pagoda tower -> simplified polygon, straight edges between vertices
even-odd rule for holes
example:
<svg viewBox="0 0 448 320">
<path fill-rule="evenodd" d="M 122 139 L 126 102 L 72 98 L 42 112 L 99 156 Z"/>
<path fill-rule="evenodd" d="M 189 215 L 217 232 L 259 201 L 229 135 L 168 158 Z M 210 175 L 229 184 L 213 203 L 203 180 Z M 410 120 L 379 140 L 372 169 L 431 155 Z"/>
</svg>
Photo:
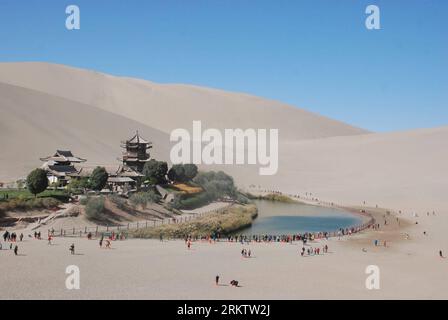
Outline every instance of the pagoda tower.
<svg viewBox="0 0 448 320">
<path fill-rule="evenodd" d="M 122 159 L 123 165 L 128 167 L 140 173 L 143 171 L 144 164 L 150 159 L 150 155 L 148 149 L 152 148 L 152 143 L 142 138 L 137 131 L 135 135 L 131 138 L 125 141 L 121 141 L 121 147 L 126 150 L 123 152 Z"/>
</svg>

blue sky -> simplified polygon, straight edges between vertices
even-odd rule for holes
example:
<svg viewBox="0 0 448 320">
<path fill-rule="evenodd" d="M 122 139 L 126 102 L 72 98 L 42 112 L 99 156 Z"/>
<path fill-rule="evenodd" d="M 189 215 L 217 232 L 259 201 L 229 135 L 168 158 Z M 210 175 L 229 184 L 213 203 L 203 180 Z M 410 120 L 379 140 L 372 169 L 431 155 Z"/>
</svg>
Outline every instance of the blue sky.
<svg viewBox="0 0 448 320">
<path fill-rule="evenodd" d="M 374 131 L 388 131 L 448 125 L 448 23 L 448 1 L 444 0 L 311 0 L 307 1 L 255 0 L 165 0 L 152 1 L 132 0 L 123 1 L 112 0 L 0 0 L 0 61 L 42 61 L 58 63 L 96 70 L 117 75 L 136 77 L 164 83 L 187 83 L 247 93 L 278 100 Z M 65 28 L 65 7 L 71 4 L 79 5 L 81 13 L 81 30 L 69 31 Z M 366 18 L 365 9 L 368 4 L 378 5 L 381 11 L 381 30 L 366 30 L 364 22 Z"/>
</svg>

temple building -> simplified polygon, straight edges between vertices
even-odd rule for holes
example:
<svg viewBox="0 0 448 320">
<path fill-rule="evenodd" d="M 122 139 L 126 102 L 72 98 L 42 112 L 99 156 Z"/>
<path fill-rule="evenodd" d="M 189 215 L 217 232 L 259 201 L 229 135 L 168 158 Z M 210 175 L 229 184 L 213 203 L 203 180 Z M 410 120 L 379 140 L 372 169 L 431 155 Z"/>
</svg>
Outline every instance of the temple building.
<svg viewBox="0 0 448 320">
<path fill-rule="evenodd" d="M 44 158 L 40 158 L 40 160 L 45 162 L 42 167 L 47 173 L 48 178 L 50 183 L 60 183 L 61 186 L 65 186 L 71 176 L 76 176 L 79 171 L 76 167 L 75 169 L 75 164 L 83 163 L 87 160 L 74 156 L 71 151 L 57 150 L 55 154 Z"/>
<path fill-rule="evenodd" d="M 144 176 L 142 173 L 144 165 L 150 158 L 148 151 L 152 146 L 151 142 L 148 141 L 141 137 L 137 131 L 133 137 L 125 141 L 121 141 L 121 146 L 124 150 L 121 157 L 117 159 L 122 163 L 117 165 L 103 165 L 109 175 L 106 189 L 107 189 L 113 192 L 124 193 L 135 189 L 139 180 Z M 89 177 L 95 168 L 95 166 L 82 166 L 78 172 L 71 176 L 84 177 Z"/>
<path fill-rule="evenodd" d="M 139 173 L 143 171 L 144 164 L 150 159 L 150 155 L 148 149 L 152 148 L 152 143 L 142 138 L 137 131 L 135 135 L 131 138 L 125 141 L 121 141 L 121 147 L 126 150 L 123 152 L 121 161 L 122 161 L 124 167 L 127 167 L 132 169 Z"/>
<path fill-rule="evenodd" d="M 152 148 L 152 143 L 142 138 L 137 131 L 133 137 L 125 141 L 121 141 L 121 146 L 124 150 L 121 158 L 117 159 L 122 163 L 114 165 L 99 165 L 105 168 L 109 176 L 106 188 L 113 192 L 120 192 L 125 193 L 135 189 L 138 183 L 141 183 L 143 175 L 142 172 L 145 163 L 151 159 L 148 150 Z M 79 179 L 79 178 L 90 177 L 93 171 L 97 166 L 82 164 L 87 160 L 75 156 L 69 151 L 57 150 L 55 154 L 44 158 L 39 159 L 45 162 L 41 167 L 46 171 L 50 183 L 59 183 L 59 186 L 64 187 L 74 178 Z"/>
<path fill-rule="evenodd" d="M 143 176 L 143 175 L 137 172 L 132 169 L 121 164 L 115 165 L 103 165 L 108 175 L 108 179 L 107 184 L 105 188 L 113 192 L 126 193 L 131 190 L 135 189 L 136 185 L 136 179 Z M 90 177 L 97 166 L 82 166 L 76 174 L 71 175 L 72 177 L 83 178 Z"/>
</svg>

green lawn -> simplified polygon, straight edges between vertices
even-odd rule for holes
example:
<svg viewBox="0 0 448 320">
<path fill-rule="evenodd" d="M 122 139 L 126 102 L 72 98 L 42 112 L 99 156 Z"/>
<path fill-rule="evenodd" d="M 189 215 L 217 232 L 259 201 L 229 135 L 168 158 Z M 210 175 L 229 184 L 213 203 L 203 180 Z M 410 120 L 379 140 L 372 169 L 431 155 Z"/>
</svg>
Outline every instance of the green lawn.
<svg viewBox="0 0 448 320">
<path fill-rule="evenodd" d="M 166 191 L 177 194 L 177 193 L 181 193 L 180 192 L 177 188 L 172 187 L 174 186 L 168 185 L 164 185 L 163 187 Z"/>
</svg>

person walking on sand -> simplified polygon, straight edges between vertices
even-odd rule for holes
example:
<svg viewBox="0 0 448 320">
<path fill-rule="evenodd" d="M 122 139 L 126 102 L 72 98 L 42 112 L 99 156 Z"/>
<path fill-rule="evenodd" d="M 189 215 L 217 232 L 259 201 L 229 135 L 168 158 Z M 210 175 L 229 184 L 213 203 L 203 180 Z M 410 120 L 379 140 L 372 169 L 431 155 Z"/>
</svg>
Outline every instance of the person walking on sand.
<svg viewBox="0 0 448 320">
<path fill-rule="evenodd" d="M 70 253 L 73 255 L 75 254 L 75 246 L 73 242 L 69 248 Z"/>
<path fill-rule="evenodd" d="M 191 247 L 191 241 L 188 241 L 187 246 L 188 249 L 192 248 Z"/>
<path fill-rule="evenodd" d="M 439 254 L 440 258 L 444 258 L 442 250 L 439 250 Z"/>
<path fill-rule="evenodd" d="M 215 280 L 216 285 L 218 286 L 219 284 L 219 277 L 220 279 L 219 275 L 216 275 Z"/>
<path fill-rule="evenodd" d="M 16 245 L 15 244 L 14 251 L 15 256 L 19 255 L 18 254 L 18 246 Z"/>
<path fill-rule="evenodd" d="M 22 241 L 24 236 L 22 232 L 19 237 L 20 241 L 21 243 Z"/>
<path fill-rule="evenodd" d="M 99 245 L 101 249 L 102 248 L 103 240 L 103 239 L 102 237 L 99 241 Z"/>
</svg>

